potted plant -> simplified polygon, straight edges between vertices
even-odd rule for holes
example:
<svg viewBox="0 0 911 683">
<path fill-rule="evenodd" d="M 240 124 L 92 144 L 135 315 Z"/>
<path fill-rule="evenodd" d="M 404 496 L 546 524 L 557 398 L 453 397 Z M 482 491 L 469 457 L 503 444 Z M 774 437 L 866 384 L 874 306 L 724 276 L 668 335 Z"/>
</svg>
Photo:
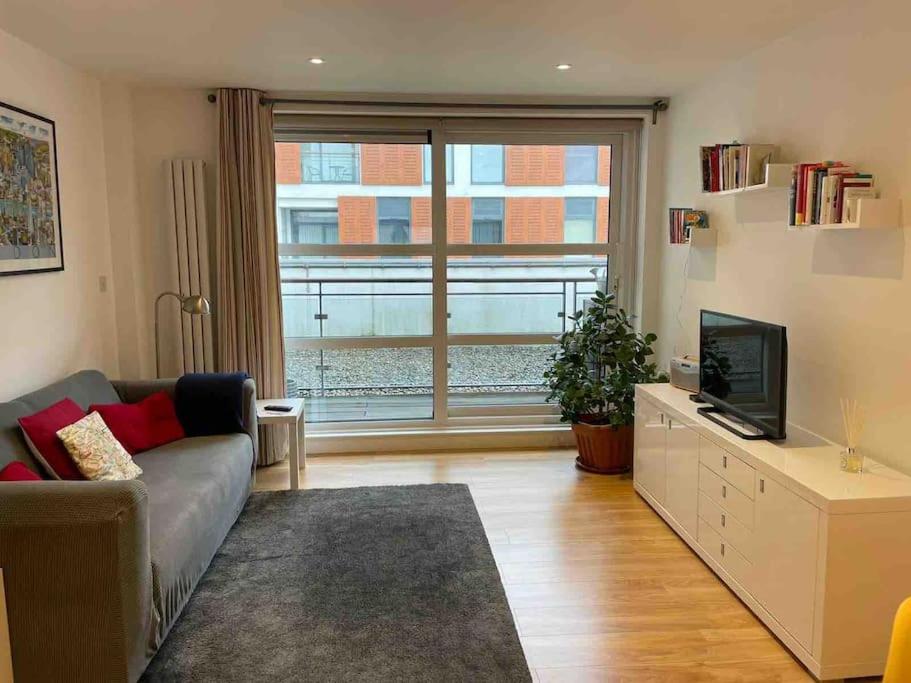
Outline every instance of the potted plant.
<svg viewBox="0 0 911 683">
<path fill-rule="evenodd" d="M 615 295 L 597 291 L 585 310 L 571 315 L 572 329 L 558 337 L 559 348 L 552 357 L 552 365 L 544 375 L 550 390 L 547 400 L 557 402 L 561 410 L 561 421 L 571 422 L 579 453 L 576 463 L 581 469 L 601 473 L 617 473 L 627 471 L 633 460 L 634 385 L 638 383 L 667 382 L 666 374 L 658 372 L 656 363 L 648 361 L 654 352 L 651 347 L 658 337 L 652 333 L 642 335 L 634 330 L 625 311 L 615 304 Z"/>
</svg>

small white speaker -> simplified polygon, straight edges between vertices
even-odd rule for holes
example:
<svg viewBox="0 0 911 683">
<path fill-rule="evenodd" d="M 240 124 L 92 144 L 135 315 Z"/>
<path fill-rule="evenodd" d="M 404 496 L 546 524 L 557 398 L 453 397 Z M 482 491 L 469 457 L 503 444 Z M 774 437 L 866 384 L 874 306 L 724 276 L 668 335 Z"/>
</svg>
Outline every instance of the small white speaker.
<svg viewBox="0 0 911 683">
<path fill-rule="evenodd" d="M 688 355 L 678 357 L 671 358 L 670 369 L 670 383 L 679 388 L 694 393 L 698 393 L 700 376 L 699 373 L 699 361 L 697 357 Z"/>
</svg>

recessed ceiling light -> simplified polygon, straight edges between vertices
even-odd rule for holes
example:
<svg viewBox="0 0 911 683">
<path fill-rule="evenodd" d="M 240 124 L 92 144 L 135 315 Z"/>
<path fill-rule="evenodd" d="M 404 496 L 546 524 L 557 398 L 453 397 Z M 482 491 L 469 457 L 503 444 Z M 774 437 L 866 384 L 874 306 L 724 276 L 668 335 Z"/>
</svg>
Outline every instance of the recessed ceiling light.
<svg viewBox="0 0 911 683">
<path fill-rule="evenodd" d="M 309 60 L 310 63 L 315 65 L 319 65 L 324 64 L 324 59 L 320 57 L 311 57 Z"/>
<path fill-rule="evenodd" d="M 565 71 L 571 69 L 572 65 L 568 63 L 561 63 L 554 66 L 558 70 Z"/>
</svg>

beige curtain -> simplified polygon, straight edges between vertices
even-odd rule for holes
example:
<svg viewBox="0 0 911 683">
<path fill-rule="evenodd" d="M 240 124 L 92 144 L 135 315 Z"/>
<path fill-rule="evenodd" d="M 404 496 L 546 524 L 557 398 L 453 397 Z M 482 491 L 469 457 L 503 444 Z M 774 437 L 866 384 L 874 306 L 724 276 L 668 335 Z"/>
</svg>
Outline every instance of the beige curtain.
<svg viewBox="0 0 911 683">
<path fill-rule="evenodd" d="M 285 397 L 284 348 L 276 224 L 274 147 L 271 106 L 260 105 L 261 92 L 247 89 L 220 89 L 217 96 L 218 136 L 216 235 L 216 283 L 215 298 L 217 365 L 221 371 L 246 371 L 255 379 L 259 399 Z M 270 465 L 286 457 L 288 449 L 287 428 L 260 429 L 259 465 Z"/>
</svg>

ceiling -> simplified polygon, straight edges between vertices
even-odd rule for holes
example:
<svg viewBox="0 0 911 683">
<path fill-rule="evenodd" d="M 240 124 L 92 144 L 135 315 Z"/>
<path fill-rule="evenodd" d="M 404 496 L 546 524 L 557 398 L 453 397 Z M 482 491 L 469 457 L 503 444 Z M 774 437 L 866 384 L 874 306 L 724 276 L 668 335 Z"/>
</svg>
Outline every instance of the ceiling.
<svg viewBox="0 0 911 683">
<path fill-rule="evenodd" d="M 266 89 L 350 92 L 613 96 L 669 95 L 709 75 L 720 66 L 795 30 L 843 0 L 765 0 L 761 3 L 730 0 L 565 0 L 529 2 L 503 0 L 0 0 L 0 27 L 62 60 L 113 79 L 181 86 L 246 86 Z M 307 62 L 311 56 L 322 56 L 327 63 L 316 67 Z M 558 72 L 553 65 L 569 61 L 573 69 Z"/>
</svg>

